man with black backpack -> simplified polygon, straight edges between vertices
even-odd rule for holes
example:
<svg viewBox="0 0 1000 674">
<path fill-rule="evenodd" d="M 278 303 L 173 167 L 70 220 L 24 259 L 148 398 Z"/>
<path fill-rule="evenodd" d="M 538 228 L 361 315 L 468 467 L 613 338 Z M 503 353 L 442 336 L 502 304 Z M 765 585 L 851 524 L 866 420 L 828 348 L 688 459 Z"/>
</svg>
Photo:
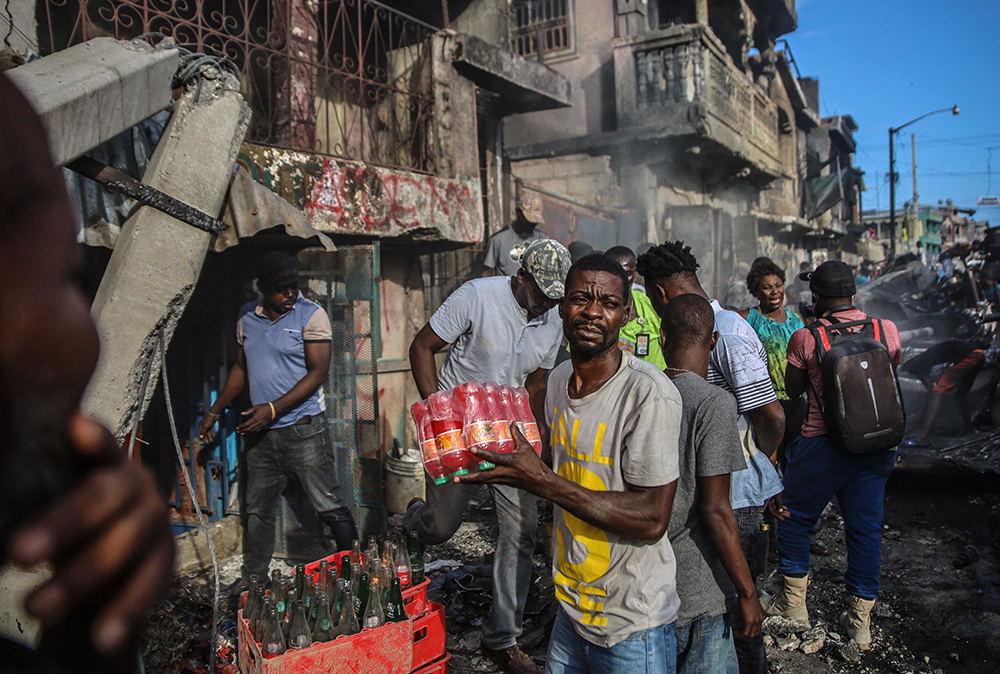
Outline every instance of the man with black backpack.
<svg viewBox="0 0 1000 674">
<path fill-rule="evenodd" d="M 856 288 L 851 268 L 841 261 L 828 261 L 801 277 L 809 282 L 818 321 L 793 333 L 789 344 L 785 386 L 790 397 L 797 397 L 809 388 L 808 413 L 800 435 L 788 448 L 783 492 L 774 509 L 781 522 L 777 532 L 783 588 L 765 606 L 766 613 L 809 623 L 805 601 L 809 567 L 810 531 L 833 496 L 837 496 L 845 526 L 849 565 L 844 577 L 849 609 L 839 619 L 848 636 L 863 650 L 870 648 L 870 614 L 879 590 L 884 487 L 894 464 L 906 421 L 895 368 L 902 362 L 899 333 L 894 323 L 871 318 L 851 305 Z"/>
</svg>

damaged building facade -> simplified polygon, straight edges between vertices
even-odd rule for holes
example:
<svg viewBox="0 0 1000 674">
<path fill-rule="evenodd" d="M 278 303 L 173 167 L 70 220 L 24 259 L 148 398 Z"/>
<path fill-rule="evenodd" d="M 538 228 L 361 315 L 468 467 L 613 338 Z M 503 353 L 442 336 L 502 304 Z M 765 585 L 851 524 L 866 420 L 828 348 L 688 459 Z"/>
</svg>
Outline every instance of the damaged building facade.
<svg viewBox="0 0 1000 674">
<path fill-rule="evenodd" d="M 127 446 L 136 428 L 136 452 L 156 470 L 175 509 L 179 531 L 198 524 L 178 475 L 161 388 L 155 386 L 161 336 L 170 344 L 165 358 L 185 462 L 192 469 L 198 502 L 212 520 L 238 512 L 239 400 L 223 415 L 219 442 L 203 448 L 194 433 L 201 415 L 216 396 L 236 353 L 235 327 L 239 306 L 257 296 L 253 283 L 258 255 L 277 248 L 297 255 L 304 294 L 326 308 L 334 329 L 333 359 L 324 395 L 337 452 L 341 482 L 353 486 L 351 501 L 363 535 L 383 526 L 382 465 L 388 454 L 415 444 L 407 407 L 418 396 L 408 369 L 407 347 L 432 310 L 463 280 L 479 273 L 486 240 L 508 223 L 516 188 L 502 157 L 504 117 L 571 105 L 570 82 L 563 74 L 509 50 L 508 3 L 494 0 L 434 3 L 425 11 L 406 2 L 279 0 L 261 3 L 155 3 L 147 0 L 63 2 L 13 0 L 15 26 L 23 42 L 7 61 L 28 80 L 54 58 L 77 59 L 82 50 L 109 43 L 156 54 L 172 53 L 166 79 L 148 78 L 158 102 L 132 120 L 116 113 L 125 96 L 109 101 L 104 112 L 119 127 L 57 158 L 62 164 L 84 153 L 138 180 L 149 181 L 178 112 L 164 112 L 173 94 L 197 103 L 212 95 L 212 81 L 239 94 L 233 119 L 238 138 L 231 155 L 216 151 L 227 176 L 217 202 L 188 200 L 229 227 L 214 238 L 174 219 L 171 225 L 198 240 L 165 238 L 135 252 L 136 215 L 151 211 L 93 181 L 67 172 L 67 181 L 77 205 L 87 262 L 84 278 L 108 354 L 88 394 L 101 418 Z M 103 328 L 99 314 L 115 302 L 146 307 L 130 327 L 123 316 Z M 304 516 L 291 493 L 280 524 L 289 532 Z M 197 160 L 171 170 L 194 188 L 202 177 Z M 53 138 L 74 123 L 53 117 L 47 125 Z M 168 183 L 152 185 L 185 201 L 184 189 Z M 137 256 L 144 261 L 132 278 L 126 272 Z M 90 109 L 77 126 L 102 116 Z M 196 75 L 181 96 L 183 78 Z"/>
<path fill-rule="evenodd" d="M 723 294 L 731 278 L 759 255 L 768 255 L 792 272 L 804 259 L 816 263 L 833 256 L 855 262 L 854 248 L 840 243 L 850 224 L 857 222 L 861 173 L 853 165 L 855 123 L 849 116 L 820 118 L 818 80 L 801 77 L 787 44 L 779 38 L 794 31 L 798 22 L 793 0 L 615 0 L 539 0 L 513 3 L 512 50 L 543 61 L 572 80 L 573 107 L 514 116 L 505 123 L 505 145 L 515 175 L 543 196 L 548 233 L 565 241 L 585 240 L 601 250 L 617 243 L 634 247 L 675 237 L 690 243 L 701 264 L 701 282 L 715 294 Z"/>
</svg>

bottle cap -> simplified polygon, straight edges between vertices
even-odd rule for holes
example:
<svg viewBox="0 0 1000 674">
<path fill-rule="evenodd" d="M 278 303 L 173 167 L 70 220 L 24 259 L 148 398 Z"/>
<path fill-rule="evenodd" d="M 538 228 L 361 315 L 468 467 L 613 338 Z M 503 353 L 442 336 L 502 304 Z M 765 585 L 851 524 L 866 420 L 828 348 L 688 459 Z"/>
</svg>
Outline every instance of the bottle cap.
<svg viewBox="0 0 1000 674">
<path fill-rule="evenodd" d="M 491 462 L 486 461 L 482 461 L 479 465 L 479 471 L 495 468 L 495 464 Z"/>
<path fill-rule="evenodd" d="M 450 478 L 446 477 L 442 476 L 443 477 L 435 478 L 434 483 L 438 485 L 444 484 L 448 482 Z"/>
<path fill-rule="evenodd" d="M 463 475 L 468 473 L 469 471 L 465 468 L 454 471 L 453 475 Z"/>
</svg>

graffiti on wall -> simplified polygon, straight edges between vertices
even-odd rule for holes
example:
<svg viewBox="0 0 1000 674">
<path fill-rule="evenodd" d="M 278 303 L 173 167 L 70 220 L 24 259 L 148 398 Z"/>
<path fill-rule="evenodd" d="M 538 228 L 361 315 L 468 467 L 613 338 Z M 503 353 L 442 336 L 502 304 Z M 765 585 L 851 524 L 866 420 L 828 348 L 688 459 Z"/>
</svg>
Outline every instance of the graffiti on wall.
<svg viewBox="0 0 1000 674">
<path fill-rule="evenodd" d="M 439 179 L 435 177 L 361 164 L 351 164 L 320 156 L 248 144 L 244 144 L 237 160 L 253 178 L 304 212 L 314 228 L 325 233 L 383 237 L 408 236 L 414 238 L 470 243 L 480 241 L 484 233 L 480 181 L 473 179 Z"/>
</svg>

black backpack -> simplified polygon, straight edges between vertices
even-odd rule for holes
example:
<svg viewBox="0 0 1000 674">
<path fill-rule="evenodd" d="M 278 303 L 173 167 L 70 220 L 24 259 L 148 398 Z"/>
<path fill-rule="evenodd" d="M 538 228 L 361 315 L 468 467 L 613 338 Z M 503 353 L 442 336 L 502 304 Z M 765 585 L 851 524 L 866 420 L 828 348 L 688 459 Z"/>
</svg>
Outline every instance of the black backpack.
<svg viewBox="0 0 1000 674">
<path fill-rule="evenodd" d="M 829 321 L 830 325 L 815 322 L 807 327 L 815 339 L 819 365 L 822 371 L 824 394 L 820 402 L 828 436 L 842 449 L 850 453 L 863 454 L 892 449 L 903 440 L 906 416 L 895 366 L 892 361 L 881 322 L 877 319 L 842 322 L 830 315 L 821 320 Z M 854 307 L 844 306 L 833 309 L 829 314 Z M 854 328 L 862 328 L 854 332 L 848 332 Z"/>
</svg>

